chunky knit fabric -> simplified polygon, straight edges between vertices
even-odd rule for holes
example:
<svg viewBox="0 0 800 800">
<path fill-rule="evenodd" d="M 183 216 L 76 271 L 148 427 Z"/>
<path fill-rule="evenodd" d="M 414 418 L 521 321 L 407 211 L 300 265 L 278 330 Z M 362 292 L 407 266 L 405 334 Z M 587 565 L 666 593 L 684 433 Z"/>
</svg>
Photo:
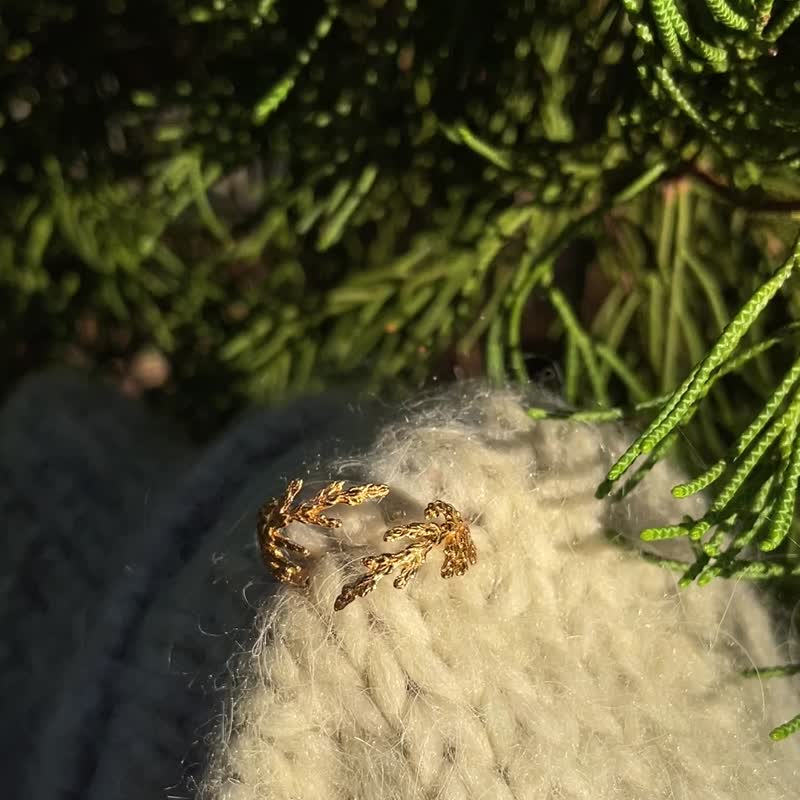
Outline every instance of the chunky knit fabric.
<svg viewBox="0 0 800 800">
<path fill-rule="evenodd" d="M 748 585 L 723 582 L 678 593 L 673 576 L 608 542 L 607 527 L 628 534 L 692 508 L 666 499 L 676 472 L 660 467 L 621 505 L 595 501 L 593 488 L 627 439 L 622 430 L 565 423 L 534 423 L 524 415 L 524 401 L 510 393 L 494 394 L 471 385 L 403 410 L 357 406 L 330 397 L 248 415 L 204 454 L 173 443 L 126 400 L 61 375 L 29 382 L 7 403 L 0 417 L 0 493 L 15 530 L 0 576 L 4 596 L 3 707 L 4 785 L 29 798 L 189 798 L 371 800 L 375 798 L 779 798 L 796 796 L 800 748 L 795 740 L 773 745 L 765 733 L 800 705 L 791 679 L 762 684 L 736 677 L 739 667 L 777 663 L 794 654 L 777 647 L 766 612 Z M 392 493 L 378 504 L 343 510 L 340 531 L 292 530 L 314 553 L 309 593 L 273 585 L 260 563 L 254 541 L 254 510 L 294 477 L 306 477 L 308 492 L 335 478 L 387 482 Z M 443 581 L 436 554 L 402 593 L 387 578 L 373 594 L 334 614 L 333 600 L 364 554 L 383 549 L 382 532 L 399 521 L 420 519 L 425 504 L 436 497 L 452 502 L 471 522 L 479 561 L 464 577 Z"/>
<path fill-rule="evenodd" d="M 193 796 L 194 776 L 203 772 L 207 738 L 225 698 L 228 662 L 250 637 L 255 609 L 275 588 L 259 562 L 253 535 L 255 510 L 265 496 L 280 490 L 289 477 L 339 453 L 342 440 L 364 444 L 370 434 L 365 416 L 337 399 L 299 401 L 286 408 L 249 414 L 204 452 L 193 453 L 125 397 L 72 375 L 59 372 L 26 381 L 0 411 L 0 495 L 8 533 L 0 573 L 4 618 L 0 669 L 2 785 L 13 788 L 10 796 L 54 800 L 65 798 L 116 800 Z"/>
<path fill-rule="evenodd" d="M 618 429 L 530 421 L 516 397 L 500 394 L 444 403 L 385 430 L 371 453 L 346 466 L 358 468 L 358 478 L 388 483 L 392 492 L 381 507 L 350 509 L 341 535 L 320 540 L 309 594 L 287 589 L 264 610 L 259 623 L 261 635 L 244 666 L 203 797 L 232 800 L 357 800 L 579 798 L 795 798 L 800 770 L 796 742 L 780 750 L 765 737 L 770 725 L 786 715 L 784 687 L 763 687 L 736 677 L 736 668 L 774 662 L 777 656 L 767 617 L 748 586 L 722 583 L 678 594 L 674 577 L 609 543 L 603 531 L 612 526 L 630 534 L 660 517 L 643 492 L 618 509 L 595 500 L 592 492 L 626 441 Z M 462 511 L 471 523 L 480 561 L 464 577 L 445 581 L 431 563 L 405 592 L 384 581 L 374 593 L 337 613 L 331 609 L 358 556 L 381 549 L 381 533 L 400 519 L 421 520 L 426 502 L 441 497 Z M 644 490 L 664 497 L 678 474 L 662 468 Z M 314 534 L 296 528 L 294 534 L 310 544 Z"/>
<path fill-rule="evenodd" d="M 129 568 L 124 559 L 126 544 L 148 521 L 188 456 L 188 449 L 147 416 L 141 408 L 105 387 L 92 385 L 74 375 L 59 371 L 24 382 L 0 412 L 0 510 L 4 532 L 0 579 L 0 627 L 3 632 L 0 647 L 0 750 L 4 766 L 3 783 L 16 796 L 45 718 L 59 702 L 71 660 L 85 646 L 112 585 Z"/>
</svg>

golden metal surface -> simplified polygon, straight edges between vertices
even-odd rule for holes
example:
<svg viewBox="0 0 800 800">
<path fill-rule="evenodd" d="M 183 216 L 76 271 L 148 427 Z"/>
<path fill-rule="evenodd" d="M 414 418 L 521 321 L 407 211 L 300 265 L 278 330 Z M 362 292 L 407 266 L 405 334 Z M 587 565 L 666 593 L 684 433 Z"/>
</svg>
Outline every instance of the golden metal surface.
<svg viewBox="0 0 800 800">
<path fill-rule="evenodd" d="M 363 558 L 362 564 L 368 572 L 354 581 L 345 585 L 335 603 L 335 611 L 343 609 L 357 598 L 365 596 L 374 590 L 381 578 L 399 569 L 392 585 L 399 589 L 405 587 L 422 566 L 433 548 L 444 545 L 444 560 L 440 573 L 443 578 L 463 575 L 477 560 L 477 554 L 469 527 L 460 514 L 453 506 L 439 499 L 428 504 L 425 510 L 426 522 L 417 522 L 390 528 L 382 538 L 387 542 L 409 537 L 413 540 L 408 546 L 396 553 L 383 553 Z M 444 517 L 444 522 L 434 522 L 435 517 Z"/>
<path fill-rule="evenodd" d="M 344 481 L 336 481 L 321 489 L 315 496 L 293 508 L 293 504 L 303 485 L 302 479 L 295 479 L 289 483 L 283 495 L 264 504 L 258 512 L 257 535 L 262 558 L 266 566 L 279 581 L 304 588 L 309 581 L 304 562 L 310 555 L 307 549 L 283 535 L 283 529 L 291 523 L 296 522 L 327 528 L 339 528 L 342 520 L 326 516 L 323 512 L 336 505 L 358 505 L 372 499 L 380 499 L 389 492 L 388 486 L 377 484 L 367 484 L 344 489 Z"/>
</svg>

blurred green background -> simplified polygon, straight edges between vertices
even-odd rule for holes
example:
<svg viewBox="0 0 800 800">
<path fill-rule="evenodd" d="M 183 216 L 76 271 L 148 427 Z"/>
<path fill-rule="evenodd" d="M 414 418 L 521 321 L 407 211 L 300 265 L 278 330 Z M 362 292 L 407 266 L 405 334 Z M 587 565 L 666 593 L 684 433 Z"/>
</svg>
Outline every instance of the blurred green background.
<svg viewBox="0 0 800 800">
<path fill-rule="evenodd" d="M 635 402 L 673 387 L 710 344 L 739 305 L 786 256 L 800 219 L 800 89 L 798 3 L 785 0 L 666 0 L 614 2 L 356 0 L 100 1 L 6 0 L 0 15 L 0 286 L 4 387 L 49 361 L 74 363 L 143 395 L 203 440 L 243 406 L 332 385 L 400 392 L 459 375 L 487 375 L 494 381 L 539 377 L 555 363 L 568 400 L 588 407 Z M 695 445 L 712 459 L 767 395 L 788 355 L 778 346 L 710 395 Z M 795 318 L 795 286 L 775 302 L 749 336 L 754 342 Z"/>
<path fill-rule="evenodd" d="M 458 377 L 549 383 L 588 419 L 601 414 L 645 424 L 707 352 L 742 306 L 794 252 L 800 219 L 800 0 L 450 0 L 85 0 L 4 0 L 0 14 L 0 331 L 4 394 L 24 375 L 49 363 L 70 363 L 145 399 L 199 441 L 209 439 L 241 408 L 331 387 L 394 397 Z M 709 530 L 694 538 L 695 564 L 663 564 L 682 573 L 684 582 L 722 577 L 761 580 L 778 592 L 789 616 L 797 607 L 800 548 L 794 511 L 800 468 L 797 276 L 790 276 L 760 314 L 739 324 L 740 350 L 727 352 L 695 403 L 667 435 L 703 487 L 724 476 L 730 502 L 719 512 L 648 533 L 653 539 Z M 760 413 L 759 439 L 736 451 L 735 439 Z M 667 449 L 659 444 L 633 478 L 634 484 Z M 773 732 L 776 739 L 800 729 L 800 716 Z M 736 485 L 742 463 L 758 466 Z"/>
</svg>

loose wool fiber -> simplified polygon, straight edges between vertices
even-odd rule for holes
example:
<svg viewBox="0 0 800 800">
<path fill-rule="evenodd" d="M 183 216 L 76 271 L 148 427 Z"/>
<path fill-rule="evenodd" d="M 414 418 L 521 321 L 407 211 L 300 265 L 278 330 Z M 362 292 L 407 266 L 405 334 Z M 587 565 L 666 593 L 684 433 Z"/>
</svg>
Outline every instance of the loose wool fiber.
<svg viewBox="0 0 800 800">
<path fill-rule="evenodd" d="M 674 575 L 607 539 L 608 528 L 634 539 L 641 528 L 700 512 L 702 499 L 673 501 L 668 490 L 683 477 L 669 464 L 661 464 L 623 502 L 596 501 L 594 489 L 631 437 L 621 427 L 532 420 L 525 413 L 525 400 L 511 393 L 478 392 L 468 399 L 450 397 L 409 409 L 401 422 L 386 427 L 371 451 L 306 480 L 306 492 L 339 478 L 387 483 L 391 494 L 381 502 L 341 510 L 344 527 L 331 533 L 292 525 L 287 532 L 315 552 L 308 592 L 286 587 L 260 612 L 254 648 L 242 657 L 218 742 L 200 793 L 206 800 L 518 800 L 672 798 L 795 798 L 800 784 L 798 741 L 771 742 L 767 732 L 800 708 L 800 697 L 788 679 L 765 682 L 740 677 L 739 669 L 782 662 L 767 612 L 749 584 L 723 581 L 678 591 Z M 462 578 L 440 578 L 441 552 L 435 552 L 406 590 L 396 590 L 387 576 L 372 594 L 335 613 L 332 605 L 342 585 L 362 571 L 361 556 L 403 546 L 381 542 L 386 528 L 423 518 L 424 505 L 437 498 L 453 504 L 470 523 L 479 560 Z"/>
</svg>

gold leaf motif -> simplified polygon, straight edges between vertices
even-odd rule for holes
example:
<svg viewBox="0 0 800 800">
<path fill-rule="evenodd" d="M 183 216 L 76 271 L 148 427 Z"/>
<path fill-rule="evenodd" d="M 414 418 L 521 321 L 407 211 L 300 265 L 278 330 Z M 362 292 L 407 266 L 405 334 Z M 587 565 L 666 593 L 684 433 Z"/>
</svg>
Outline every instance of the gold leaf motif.
<svg viewBox="0 0 800 800">
<path fill-rule="evenodd" d="M 381 578 L 397 569 L 398 573 L 393 582 L 394 588 L 403 589 L 422 566 L 433 548 L 443 544 L 444 560 L 440 573 L 443 578 L 463 575 L 477 560 L 477 554 L 469 527 L 460 514 L 453 506 L 439 499 L 428 504 L 425 510 L 426 522 L 416 522 L 391 528 L 385 532 L 383 539 L 387 542 L 409 537 L 413 541 L 398 553 L 383 553 L 362 558 L 362 564 L 367 571 L 365 575 L 344 586 L 334 605 L 335 610 L 341 610 L 359 597 L 363 597 L 374 590 Z M 435 517 L 444 517 L 444 522 L 434 522 Z"/>
<path fill-rule="evenodd" d="M 308 586 L 308 575 L 303 563 L 311 555 L 307 549 L 282 534 L 283 529 L 291 523 L 297 522 L 331 529 L 341 527 L 341 520 L 326 516 L 323 512 L 336 505 L 359 505 L 367 501 L 384 497 L 389 491 L 388 486 L 377 484 L 367 484 L 344 489 L 344 481 L 336 481 L 321 489 L 315 496 L 293 508 L 293 504 L 303 485 L 302 479 L 295 479 L 289 483 L 283 495 L 264 504 L 258 513 L 257 532 L 259 547 L 265 565 L 279 581 L 301 587 Z"/>
</svg>

